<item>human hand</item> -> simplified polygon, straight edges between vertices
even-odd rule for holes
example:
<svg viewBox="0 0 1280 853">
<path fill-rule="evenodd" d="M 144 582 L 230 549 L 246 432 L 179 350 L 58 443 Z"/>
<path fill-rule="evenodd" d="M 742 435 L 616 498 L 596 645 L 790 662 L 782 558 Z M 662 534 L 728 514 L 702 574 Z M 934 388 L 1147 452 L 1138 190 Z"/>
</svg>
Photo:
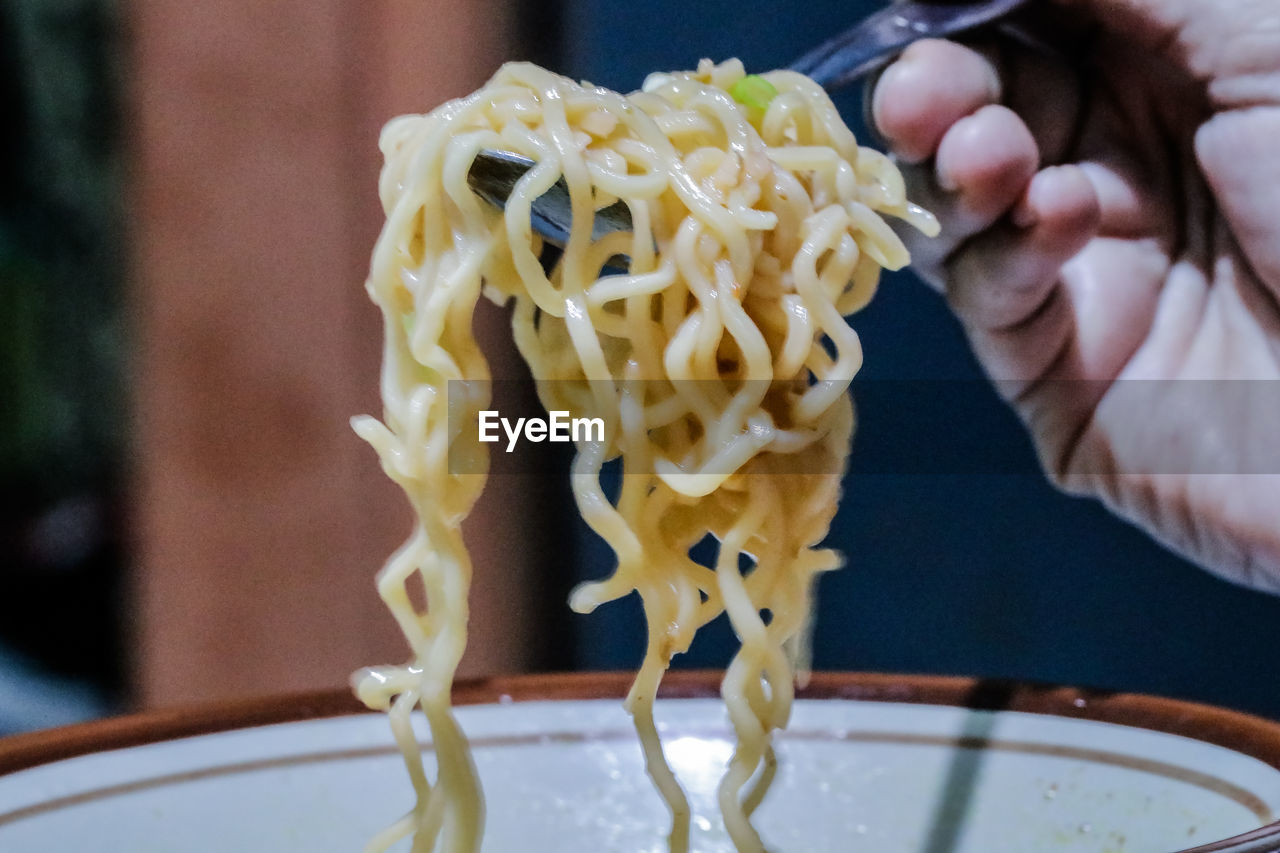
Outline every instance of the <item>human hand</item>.
<svg viewBox="0 0 1280 853">
<path fill-rule="evenodd" d="M 880 77 L 873 96 L 874 121 L 904 167 L 911 197 L 940 216 L 944 236 L 929 242 L 905 233 L 917 270 L 946 294 L 983 366 L 1031 430 L 1043 464 L 1055 481 L 1072 492 L 1093 495 L 1170 546 L 1232 580 L 1280 592 L 1280 124 L 1280 0 L 1063 0 L 1033 6 L 1037 35 L 1059 51 L 1057 56 L 1009 42 L 968 47 L 941 41 L 917 42 Z"/>
</svg>

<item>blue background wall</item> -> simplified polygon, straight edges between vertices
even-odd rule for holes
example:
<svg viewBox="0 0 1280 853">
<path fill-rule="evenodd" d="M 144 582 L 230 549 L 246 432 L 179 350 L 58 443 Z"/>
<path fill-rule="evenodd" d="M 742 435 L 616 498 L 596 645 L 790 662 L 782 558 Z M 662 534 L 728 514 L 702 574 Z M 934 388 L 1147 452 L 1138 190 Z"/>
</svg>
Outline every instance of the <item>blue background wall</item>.
<svg viewBox="0 0 1280 853">
<path fill-rule="evenodd" d="M 1280 716 L 1280 599 L 1232 587 L 1168 553 L 1094 503 L 1057 494 L 1036 471 L 1034 457 L 1016 419 L 984 384 L 957 325 L 939 298 L 907 273 L 888 277 L 873 305 L 854 320 L 866 350 L 866 366 L 855 385 L 860 420 L 852 467 L 830 543 L 848 555 L 848 568 L 825 577 L 820 587 L 814 663 L 820 668 L 923 672 L 1026 678 L 1188 697 Z M 880 4 L 860 2 L 753 0 L 618 2 L 611 0 L 566 0 L 559 15 L 563 42 L 542 46 L 557 71 L 623 91 L 637 89 L 648 71 L 691 67 L 701 57 L 740 57 L 751 71 L 779 67 Z M 587 668 L 630 668 L 638 664 L 644 629 L 635 597 L 574 620 L 576 663 Z M 723 665 L 735 645 L 724 621 L 714 624 L 677 666 Z M 580 525 L 573 533 L 578 577 L 597 576 L 612 566 L 612 554 Z M 855 128 L 862 113 L 859 92 L 849 92 L 838 101 Z M 928 385 L 875 382 L 890 379 L 955 380 Z"/>
</svg>

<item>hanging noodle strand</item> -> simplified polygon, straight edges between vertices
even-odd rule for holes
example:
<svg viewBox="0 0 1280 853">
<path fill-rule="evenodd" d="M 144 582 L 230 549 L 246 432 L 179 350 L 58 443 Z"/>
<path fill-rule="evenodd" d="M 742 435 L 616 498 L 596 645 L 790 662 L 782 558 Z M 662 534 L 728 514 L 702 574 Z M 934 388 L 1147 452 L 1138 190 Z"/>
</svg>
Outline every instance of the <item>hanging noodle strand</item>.
<svg viewBox="0 0 1280 853">
<path fill-rule="evenodd" d="M 727 832 L 741 853 L 766 849 L 750 819 L 776 773 L 772 734 L 787 724 L 797 679 L 805 677 L 814 576 L 839 566 L 840 556 L 820 546 L 834 515 L 855 419 L 847 388 L 863 361 L 858 336 L 844 319 L 871 299 L 882 270 L 904 267 L 908 253 L 883 218 L 892 215 L 933 234 L 937 222 L 905 199 L 902 177 L 884 155 L 859 147 L 821 87 L 787 70 L 748 78 L 738 61 L 704 62 L 694 72 L 654 75 L 630 97 L 576 83 L 529 64 L 507 64 L 481 91 L 424 115 L 392 120 L 380 139 L 386 162 L 379 186 L 387 220 L 374 252 L 367 290 L 384 315 L 383 420 L 363 416 L 352 422 L 413 506 L 415 529 L 378 575 L 378 589 L 411 646 L 410 664 L 364 669 L 352 678 L 364 703 L 387 711 L 417 797 L 414 810 L 369 843 L 371 853 L 411 836 L 413 852 L 476 853 L 483 833 L 483 801 L 468 747 L 449 706 L 450 689 L 465 643 L 470 566 L 459 528 L 483 487 L 488 455 L 470 425 L 489 404 L 487 366 L 472 334 L 472 314 L 480 295 L 513 306 L 513 337 L 536 378 L 544 406 L 605 422 L 604 440 L 580 440 L 569 477 L 581 516 L 617 555 L 612 575 L 574 590 L 570 606 L 581 613 L 637 591 L 643 600 L 649 643 L 625 705 L 634 719 L 649 774 L 670 812 L 669 850 L 690 850 L 690 806 L 660 742 L 653 706 L 663 673 L 700 627 L 725 611 L 742 644 L 725 672 L 721 691 L 738 741 L 717 796 Z M 537 162 L 517 183 L 504 212 L 488 207 L 468 189 L 467 173 L 481 148 L 513 151 Z M 544 271 L 542 241 L 531 229 L 531 203 L 562 177 L 572 199 L 572 230 L 560 259 Z M 621 199 L 630 211 L 635 230 L 592 238 L 593 213 Z M 429 726 L 437 766 L 430 780 L 409 718 L 420 707 Z M 611 499 L 601 482 L 602 467 L 621 457 L 621 491 Z M 695 562 L 689 551 L 710 535 L 719 545 L 712 565 Z"/>
</svg>

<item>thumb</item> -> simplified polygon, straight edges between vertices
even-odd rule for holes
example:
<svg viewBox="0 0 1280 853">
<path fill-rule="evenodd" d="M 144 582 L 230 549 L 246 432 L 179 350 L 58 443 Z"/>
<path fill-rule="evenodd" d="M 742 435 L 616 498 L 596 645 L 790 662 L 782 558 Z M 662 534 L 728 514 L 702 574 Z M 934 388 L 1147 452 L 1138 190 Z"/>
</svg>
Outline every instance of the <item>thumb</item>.
<svg viewBox="0 0 1280 853">
<path fill-rule="evenodd" d="M 1280 96 L 1280 4 L 1275 0 L 1054 0 L 1060 10 L 1086 16 L 1100 35 L 1115 45 L 1141 46 L 1204 84 L 1206 119 L 1198 128 L 1194 141 L 1198 163 L 1242 251 L 1273 293 L 1280 297 L 1280 178 Z"/>
<path fill-rule="evenodd" d="M 1086 18 L 1104 33 L 1117 37 L 1123 45 L 1153 50 L 1174 65 L 1184 68 L 1196 79 L 1209 81 L 1211 97 L 1218 82 L 1225 78 L 1261 71 L 1263 66 L 1273 69 L 1280 54 L 1280 29 L 1275 26 L 1278 14 L 1276 0 L 1052 0 L 1051 4 L 1068 12 L 1071 19 Z"/>
<path fill-rule="evenodd" d="M 1280 137 L 1280 96 L 1275 103 L 1219 112 L 1202 125 L 1196 135 L 1196 154 L 1204 174 L 1239 245 L 1256 273 L 1276 297 L 1280 299 L 1280 147 L 1275 143 Z M 1280 89 L 1280 72 L 1277 72 L 1277 88 Z"/>
</svg>

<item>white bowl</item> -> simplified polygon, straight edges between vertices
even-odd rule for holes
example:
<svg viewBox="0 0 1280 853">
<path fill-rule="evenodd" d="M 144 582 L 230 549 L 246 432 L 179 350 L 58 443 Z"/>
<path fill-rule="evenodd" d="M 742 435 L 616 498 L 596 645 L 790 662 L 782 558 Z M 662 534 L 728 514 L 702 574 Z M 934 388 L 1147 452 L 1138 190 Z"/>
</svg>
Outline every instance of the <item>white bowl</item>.
<svg viewBox="0 0 1280 853">
<path fill-rule="evenodd" d="M 914 677 L 833 675 L 819 677 L 777 742 L 782 770 L 756 821 L 771 850 L 788 853 L 851 851 L 948 853 L 1051 852 L 1166 853 L 1187 848 L 1257 852 L 1280 851 L 1280 725 L 1231 712 L 1143 697 Z M 330 695 L 130 718 L 0 740 L 0 851 L 110 851 L 183 853 L 359 851 L 367 838 L 410 808 L 408 780 L 382 715 L 356 712 L 350 699 Z M 486 851 L 548 853 L 660 851 L 666 812 L 647 781 L 629 719 L 616 698 L 626 683 L 621 676 L 561 676 L 495 681 L 461 688 L 460 701 L 499 700 L 459 707 L 457 716 L 470 737 L 487 798 Z M 696 815 L 694 849 L 703 853 L 732 851 L 714 811 L 715 786 L 732 746 L 723 706 L 712 698 L 665 698 L 658 710 L 669 758 L 689 791 Z M 704 697 L 715 682 L 709 675 L 673 674 L 670 694 Z M 1243 836 L 1225 847 L 1212 842 Z"/>
</svg>

